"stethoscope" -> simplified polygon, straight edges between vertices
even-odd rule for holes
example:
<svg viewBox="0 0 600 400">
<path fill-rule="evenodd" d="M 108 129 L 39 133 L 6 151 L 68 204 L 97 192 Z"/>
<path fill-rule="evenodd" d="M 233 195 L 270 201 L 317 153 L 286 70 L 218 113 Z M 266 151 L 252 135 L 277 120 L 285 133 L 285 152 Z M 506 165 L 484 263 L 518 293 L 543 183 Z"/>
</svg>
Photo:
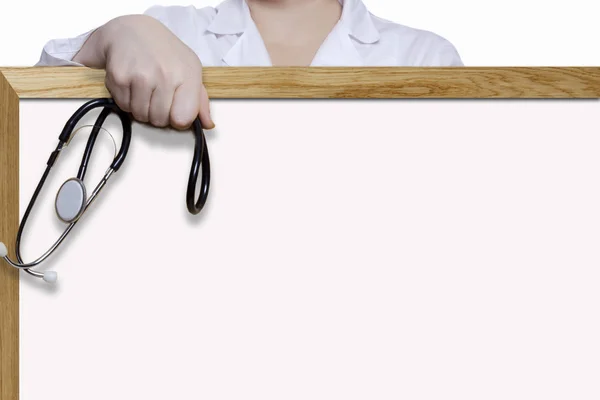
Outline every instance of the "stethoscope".
<svg viewBox="0 0 600 400">
<path fill-rule="evenodd" d="M 44 261 L 58 248 L 99 194 L 113 174 L 119 170 L 125 160 L 131 140 L 132 119 L 129 114 L 121 110 L 113 100 L 109 98 L 91 100 L 81 106 L 66 123 L 59 137 L 59 143 L 48 159 L 46 168 L 34 192 L 18 229 L 15 248 L 17 263 L 9 258 L 7 249 L 4 243 L 0 242 L 0 258 L 4 258 L 7 263 L 47 282 L 51 283 L 57 281 L 57 273 L 53 271 L 40 272 L 31 269 Z M 100 107 L 104 107 L 92 128 L 77 175 L 66 180 L 58 190 L 55 200 L 55 210 L 59 219 L 68 225 L 58 239 L 46 252 L 33 262 L 24 263 L 20 253 L 21 238 L 26 222 L 38 196 L 54 164 L 63 150 L 68 147 L 71 140 L 81 128 L 75 131 L 76 126 L 83 116 L 93 109 Z M 113 137 L 107 132 L 113 141 L 115 155 L 111 164 L 98 184 L 89 196 L 84 181 L 88 163 L 99 133 L 106 119 L 111 112 L 116 114 L 120 119 L 123 130 L 122 142 L 118 151 Z M 194 215 L 198 214 L 204 206 L 209 192 L 210 174 L 210 165 L 206 140 L 198 117 L 191 126 L 195 136 L 195 148 L 187 188 L 186 200 L 188 211 Z M 200 166 L 202 170 L 202 176 L 200 192 L 197 201 L 194 201 Z"/>
</svg>

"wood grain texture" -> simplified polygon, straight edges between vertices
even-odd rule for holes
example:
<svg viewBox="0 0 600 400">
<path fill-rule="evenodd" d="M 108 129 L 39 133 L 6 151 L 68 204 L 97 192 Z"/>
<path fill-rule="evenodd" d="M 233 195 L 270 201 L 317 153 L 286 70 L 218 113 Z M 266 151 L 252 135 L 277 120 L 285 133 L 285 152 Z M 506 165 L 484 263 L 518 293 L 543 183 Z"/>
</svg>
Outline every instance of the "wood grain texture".
<svg viewBox="0 0 600 400">
<path fill-rule="evenodd" d="M 600 98 L 600 67 L 457 67 L 435 68 L 382 67 L 355 68 L 346 67 L 206 67 L 202 73 L 210 98 L 427 98 Z M 79 67 L 52 67 L 0 68 L 20 98 L 92 98 L 110 96 L 104 84 L 105 71 Z"/>
<path fill-rule="evenodd" d="M 19 219 L 19 98 L 5 78 L 0 74 L 0 241 L 4 242 L 9 250 L 9 254 L 14 257 L 14 244 L 18 227 Z M 19 395 L 19 271 L 6 264 L 4 260 L 0 258 L 0 400 L 17 400 Z"/>
</svg>

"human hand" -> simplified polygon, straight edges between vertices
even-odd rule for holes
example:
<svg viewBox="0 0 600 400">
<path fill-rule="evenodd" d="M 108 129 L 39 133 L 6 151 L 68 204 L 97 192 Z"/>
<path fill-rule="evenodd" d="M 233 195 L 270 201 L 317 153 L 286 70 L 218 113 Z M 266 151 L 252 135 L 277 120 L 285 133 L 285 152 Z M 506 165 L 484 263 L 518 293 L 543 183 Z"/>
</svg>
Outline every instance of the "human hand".
<svg viewBox="0 0 600 400">
<path fill-rule="evenodd" d="M 116 103 L 121 109 L 132 114 L 137 121 L 151 124 L 158 127 L 172 126 L 177 129 L 188 129 L 198 116 L 204 129 L 211 129 L 215 127 L 210 115 L 208 94 L 202 80 L 202 65 L 197 55 L 174 34 L 158 20 L 146 15 L 129 15 L 113 19 L 92 33 L 73 61 L 94 68 L 101 68 L 106 70 L 105 84 Z"/>
</svg>

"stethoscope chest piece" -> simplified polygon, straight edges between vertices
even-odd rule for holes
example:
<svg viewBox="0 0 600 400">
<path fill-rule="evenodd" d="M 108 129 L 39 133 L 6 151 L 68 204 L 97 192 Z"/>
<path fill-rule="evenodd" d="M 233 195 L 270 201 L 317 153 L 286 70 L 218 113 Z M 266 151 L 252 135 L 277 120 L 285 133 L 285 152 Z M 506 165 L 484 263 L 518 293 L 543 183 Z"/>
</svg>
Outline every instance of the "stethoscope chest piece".
<svg viewBox="0 0 600 400">
<path fill-rule="evenodd" d="M 84 213 L 87 196 L 85 185 L 79 178 L 71 178 L 64 182 L 58 191 L 55 201 L 55 210 L 60 220 L 66 223 L 71 223 L 77 220 Z"/>
</svg>

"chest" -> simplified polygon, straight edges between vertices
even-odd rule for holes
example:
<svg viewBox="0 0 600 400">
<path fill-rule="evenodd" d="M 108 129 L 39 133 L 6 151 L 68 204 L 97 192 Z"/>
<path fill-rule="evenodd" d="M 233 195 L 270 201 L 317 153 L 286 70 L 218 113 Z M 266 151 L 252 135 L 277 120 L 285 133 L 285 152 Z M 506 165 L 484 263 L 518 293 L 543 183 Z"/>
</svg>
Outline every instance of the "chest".
<svg viewBox="0 0 600 400">
<path fill-rule="evenodd" d="M 354 42 L 346 31 L 342 29 L 334 29 L 325 39 L 319 38 L 312 40 L 299 41 L 295 44 L 268 40 L 262 38 L 259 32 L 251 28 L 240 35 L 206 35 L 200 38 L 196 37 L 189 44 L 201 59 L 204 66 L 365 66 L 381 66 L 398 65 L 398 60 L 395 59 L 397 44 L 391 49 L 383 45 L 382 41 L 369 45 L 361 45 Z"/>
<path fill-rule="evenodd" d="M 273 66 L 309 66 L 320 48 L 322 44 L 321 41 L 306 41 L 305 43 L 295 44 L 287 44 L 265 41 L 265 47 Z"/>
</svg>

